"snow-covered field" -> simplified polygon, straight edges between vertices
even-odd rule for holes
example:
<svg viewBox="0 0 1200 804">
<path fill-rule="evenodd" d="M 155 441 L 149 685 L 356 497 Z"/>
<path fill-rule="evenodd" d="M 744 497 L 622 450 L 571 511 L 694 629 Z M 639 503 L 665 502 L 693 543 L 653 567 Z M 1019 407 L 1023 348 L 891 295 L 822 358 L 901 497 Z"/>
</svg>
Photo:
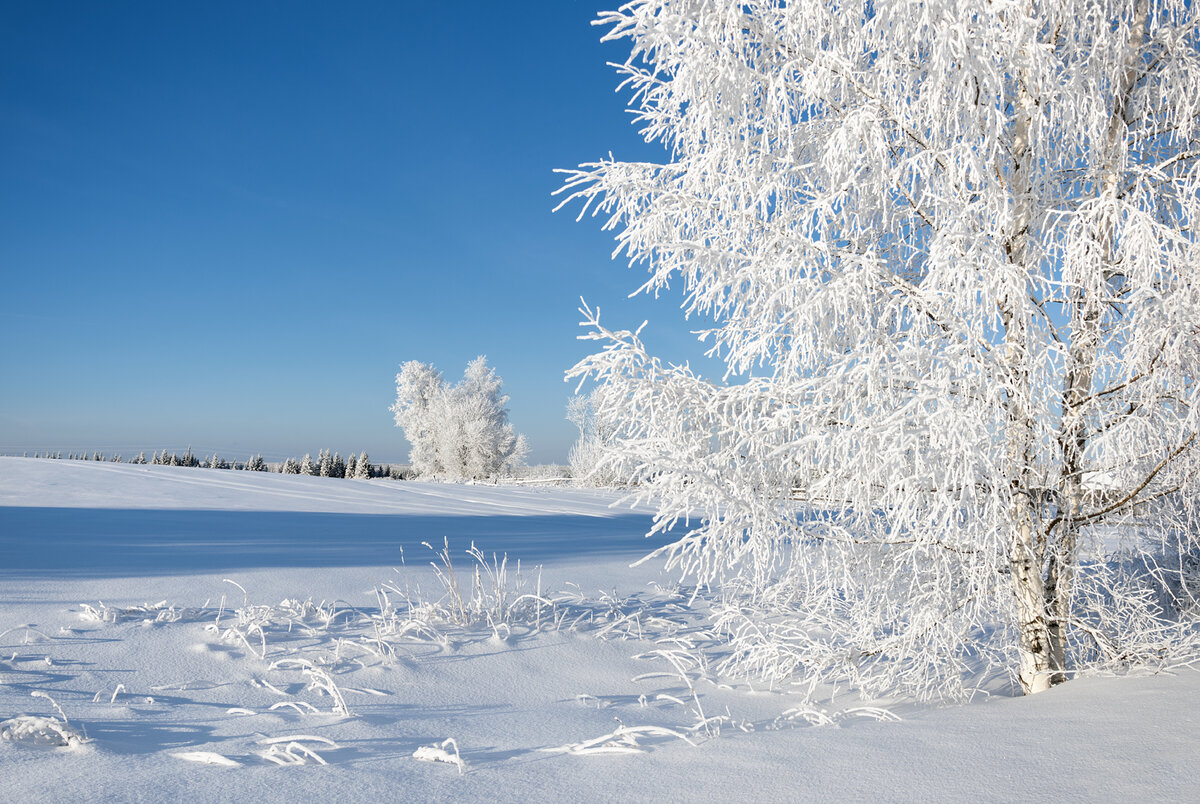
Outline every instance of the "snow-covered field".
<svg viewBox="0 0 1200 804">
<path fill-rule="evenodd" d="M 587 490 L 360 481 L 153 466 L 0 458 L 0 734 L 0 779 L 9 800 L 524 801 L 683 800 L 1195 800 L 1200 784 L 1200 675 L 1080 679 L 1030 699 L 993 696 L 966 706 L 934 707 L 840 699 L 806 710 L 793 693 L 717 678 L 692 662 L 706 634 L 684 608 L 676 584 L 655 566 L 627 566 L 657 544 L 645 541 L 649 510 L 610 507 L 613 495 Z M 472 543 L 485 554 L 487 569 L 465 553 Z M 448 542 L 453 572 L 434 554 Z"/>
</svg>

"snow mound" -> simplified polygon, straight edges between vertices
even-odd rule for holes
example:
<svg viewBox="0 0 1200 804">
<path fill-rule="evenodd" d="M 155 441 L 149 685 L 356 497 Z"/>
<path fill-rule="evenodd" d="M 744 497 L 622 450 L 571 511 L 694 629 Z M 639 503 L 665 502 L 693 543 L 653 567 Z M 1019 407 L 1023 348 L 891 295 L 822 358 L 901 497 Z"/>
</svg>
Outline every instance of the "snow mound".
<svg viewBox="0 0 1200 804">
<path fill-rule="evenodd" d="M 230 767 L 241 767 L 242 763 L 236 760 L 214 752 L 206 751 L 185 751 L 171 753 L 170 756 L 183 760 L 197 763 Z"/>
<path fill-rule="evenodd" d="M 429 762 L 441 762 L 456 765 L 460 775 L 465 772 L 466 764 L 460 755 L 456 741 L 452 738 L 448 738 L 442 742 L 418 747 L 412 756 L 417 760 Z M 447 748 L 453 748 L 454 753 L 450 754 Z"/>
<path fill-rule="evenodd" d="M 54 717 L 18 716 L 0 723 L 0 740 L 7 741 L 26 746 L 42 748 L 64 748 L 73 749 L 81 747 L 86 741 L 75 729 Z"/>
</svg>

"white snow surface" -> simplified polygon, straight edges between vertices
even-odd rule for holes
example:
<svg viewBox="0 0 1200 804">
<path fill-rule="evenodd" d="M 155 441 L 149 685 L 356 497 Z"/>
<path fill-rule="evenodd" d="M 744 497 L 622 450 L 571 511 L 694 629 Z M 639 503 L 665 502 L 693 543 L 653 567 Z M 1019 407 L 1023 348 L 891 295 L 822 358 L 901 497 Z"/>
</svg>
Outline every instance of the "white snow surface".
<svg viewBox="0 0 1200 804">
<path fill-rule="evenodd" d="M 86 743 L 54 748 L 54 740 L 0 739 L 0 777 L 9 800 L 198 801 L 640 801 L 1017 800 L 1047 795 L 1057 801 L 1194 800 L 1200 785 L 1200 673 L 1118 678 L 1081 678 L 1030 699 L 994 695 L 963 706 L 937 707 L 840 699 L 805 710 L 796 694 L 685 667 L 681 675 L 665 657 L 698 633 L 667 576 L 653 566 L 628 567 L 656 544 L 644 540 L 649 510 L 612 507 L 617 495 L 590 490 L 347 480 L 184 468 L 0 457 L 0 721 L 85 736 Z M 467 585 L 475 563 L 463 552 L 472 544 L 509 556 L 508 582 L 521 558 L 525 591 L 555 602 L 504 623 L 444 623 L 418 604 L 449 605 L 428 561 L 447 539 L 460 581 Z M 709 731 L 698 728 L 697 706 L 713 721 Z"/>
</svg>

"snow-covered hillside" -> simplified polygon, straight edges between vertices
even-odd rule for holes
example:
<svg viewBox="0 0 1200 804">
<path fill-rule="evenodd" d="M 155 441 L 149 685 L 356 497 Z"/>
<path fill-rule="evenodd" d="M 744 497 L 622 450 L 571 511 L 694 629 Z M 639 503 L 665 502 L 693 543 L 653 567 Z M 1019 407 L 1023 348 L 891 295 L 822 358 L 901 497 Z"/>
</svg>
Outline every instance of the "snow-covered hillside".
<svg viewBox="0 0 1200 804">
<path fill-rule="evenodd" d="M 0 764 L 7 796 L 23 800 L 354 801 L 1011 800 L 1050 793 L 1055 800 L 1182 800 L 1200 790 L 1200 673 L 1134 678 L 1083 678 L 1032 698 L 984 697 L 972 705 L 944 708 L 838 699 L 803 707 L 797 693 L 714 676 L 696 660 L 710 635 L 683 605 L 687 598 L 656 566 L 627 566 L 654 546 L 641 537 L 650 521 L 647 509 L 610 508 L 616 497 L 596 491 L 361 481 L 166 467 L 0 458 L 0 734 Z M 421 542 L 450 547 L 451 569 Z M 472 541 L 484 551 L 484 564 L 465 553 Z"/>
</svg>

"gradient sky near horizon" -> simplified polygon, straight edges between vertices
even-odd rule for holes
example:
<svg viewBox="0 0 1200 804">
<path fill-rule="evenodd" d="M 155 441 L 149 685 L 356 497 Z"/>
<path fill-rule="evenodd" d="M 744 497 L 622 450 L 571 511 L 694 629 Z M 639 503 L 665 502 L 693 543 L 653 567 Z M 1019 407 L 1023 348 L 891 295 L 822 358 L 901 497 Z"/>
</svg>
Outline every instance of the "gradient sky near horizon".
<svg viewBox="0 0 1200 804">
<path fill-rule="evenodd" d="M 563 413 L 572 390 L 562 373 L 590 350 L 576 339 L 579 296 L 603 308 L 608 326 L 635 326 L 648 318 L 647 342 L 670 359 L 694 359 L 700 354 L 674 299 L 625 299 L 644 280 L 644 271 L 610 259 L 614 241 L 595 218 L 576 223 L 577 208 L 552 214 L 558 169 L 602 157 L 662 160 L 662 150 L 641 142 L 607 62 L 624 60 L 628 43 L 603 44 L 591 21 L 604 5 L 566 0 L 520 3 L 70 2 L 5 3 L 0 25 L 0 452 L 184 449 L 234 458 L 367 450 L 376 461 L 403 461 L 409 451 L 389 412 L 399 363 L 421 359 L 455 380 L 472 357 L 484 353 L 505 382 L 512 422 L 531 440 L 531 463 L 564 462 L 575 432 Z"/>
</svg>

